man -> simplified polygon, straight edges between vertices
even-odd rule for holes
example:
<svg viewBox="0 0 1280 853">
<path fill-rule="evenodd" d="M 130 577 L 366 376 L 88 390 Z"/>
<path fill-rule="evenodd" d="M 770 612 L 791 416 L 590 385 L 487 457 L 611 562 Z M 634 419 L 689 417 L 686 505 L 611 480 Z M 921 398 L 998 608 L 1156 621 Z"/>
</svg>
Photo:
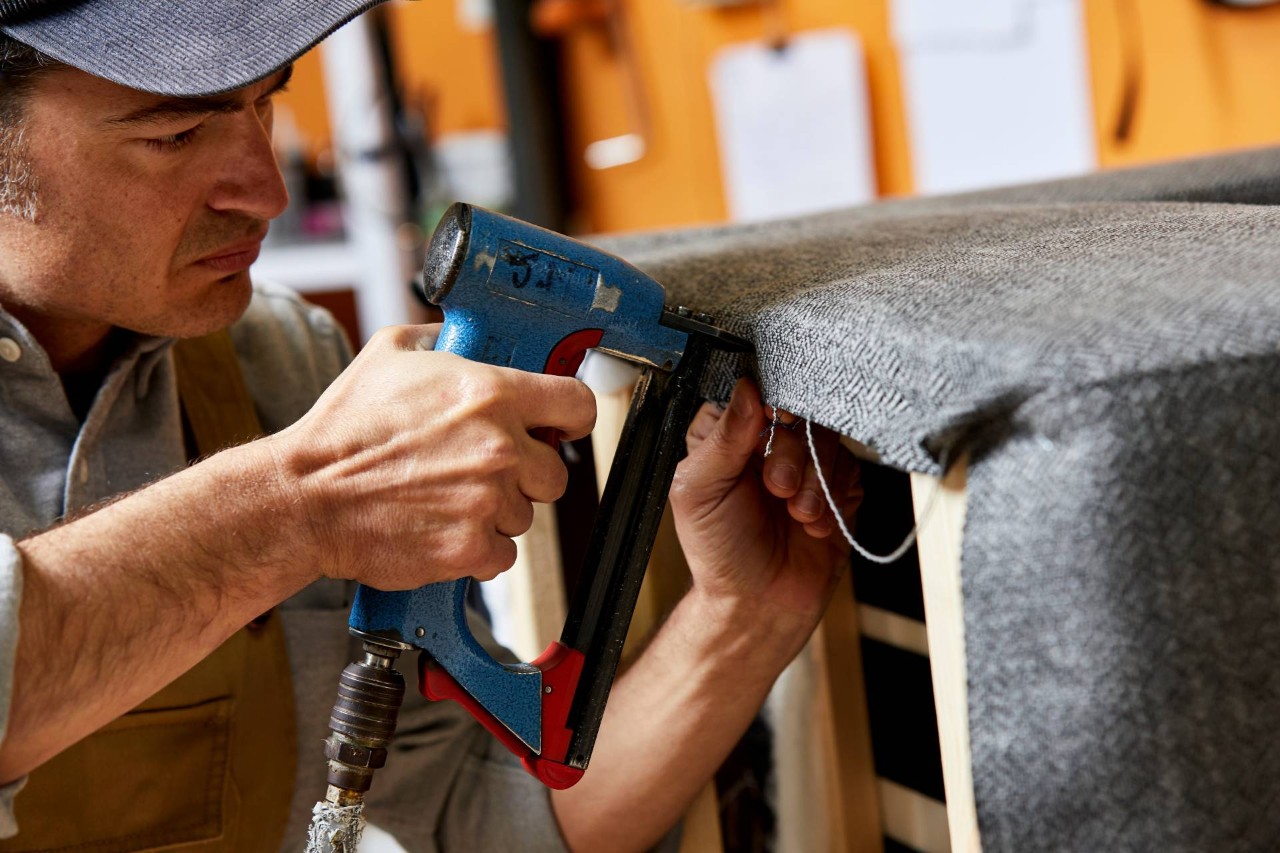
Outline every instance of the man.
<svg viewBox="0 0 1280 853">
<path fill-rule="evenodd" d="M 464 577 L 491 578 L 514 561 L 514 537 L 530 527 L 533 500 L 554 501 L 565 485 L 564 465 L 528 431 L 549 426 L 572 438 L 588 433 L 595 415 L 590 392 L 576 380 L 522 374 L 432 352 L 433 328 L 384 329 L 352 363 L 331 319 L 280 290 L 252 287 L 247 272 L 268 226 L 287 201 L 270 143 L 272 96 L 287 82 L 290 60 L 375 0 L 272 2 L 182 0 L 2 1 L 0 200 L 0 431 L 0 704 L 3 849 L 90 848 L 261 849 L 281 843 L 282 822 L 257 809 L 259 774 L 245 771 L 243 746 L 261 724 L 249 712 L 262 685 L 243 685 L 246 662 L 209 668 L 263 624 L 286 637 L 301 749 L 292 823 L 322 791 L 318 741 L 302 736 L 326 714 L 344 657 L 342 615 L 350 580 L 395 590 Z M 642 850 L 662 837 L 743 731 L 774 680 L 815 626 L 845 556 L 800 438 L 780 432 L 768 460 L 759 459 L 765 407 L 744 381 L 725 410 L 706 407 L 695 420 L 671 499 L 693 575 L 693 587 L 615 688 L 587 778 L 575 788 L 548 794 L 499 755 L 488 738 L 447 703 L 405 713 L 395 751 L 374 785 L 369 814 L 412 848 Z M 234 353 L 266 438 L 234 446 L 183 470 L 196 420 L 175 375 L 172 339 L 202 336 L 233 325 Z M 858 497 L 849 463 L 826 434 L 822 453 L 852 511 Z M 23 777 L 30 774 L 28 797 L 57 791 L 46 811 L 24 812 Z M 194 672 L 213 693 L 188 692 Z M 281 763 L 264 753 L 261 774 Z"/>
</svg>

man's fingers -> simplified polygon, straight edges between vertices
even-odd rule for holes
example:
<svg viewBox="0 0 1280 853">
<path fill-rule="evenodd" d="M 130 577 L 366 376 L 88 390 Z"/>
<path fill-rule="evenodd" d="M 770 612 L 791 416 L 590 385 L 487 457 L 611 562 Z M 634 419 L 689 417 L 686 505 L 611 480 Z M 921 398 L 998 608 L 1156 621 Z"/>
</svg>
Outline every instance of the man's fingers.
<svg viewBox="0 0 1280 853">
<path fill-rule="evenodd" d="M 811 523 L 817 521 L 827 509 L 826 503 L 817 479 L 816 470 L 812 464 L 806 467 L 801 486 L 788 502 L 788 508 L 791 515 L 795 520 L 804 523 Z"/>
<path fill-rule="evenodd" d="M 831 484 L 832 492 L 848 519 L 851 515 L 850 510 L 855 510 L 861 502 L 863 491 L 861 480 L 861 467 L 857 458 L 842 444 L 837 450 L 835 475 Z"/>
<path fill-rule="evenodd" d="M 829 430 L 808 424 L 793 414 L 780 409 L 775 411 L 766 406 L 764 414 L 770 419 L 758 443 L 758 451 L 769 447 L 769 454 L 763 461 L 763 480 L 766 487 L 775 497 L 787 500 L 788 514 L 803 525 L 807 534 L 821 539 L 837 529 L 836 521 L 825 495 L 809 446 L 808 433 L 810 429 L 823 476 L 844 518 L 849 519 L 861 501 L 860 470 L 853 454 L 839 442 L 839 436 Z"/>
<path fill-rule="evenodd" d="M 754 451 L 763 419 L 762 408 L 756 388 L 748 379 L 740 379 L 735 387 L 727 407 L 714 423 L 704 440 L 698 443 L 696 453 L 690 448 L 689 466 L 696 470 L 698 482 L 710 483 L 737 479 Z M 710 421 L 709 417 L 702 422 L 704 426 Z"/>
<path fill-rule="evenodd" d="M 517 555 L 517 545 L 511 538 L 495 531 L 489 539 L 489 553 L 485 559 L 480 560 L 471 576 L 476 580 L 481 581 L 491 580 L 514 565 Z"/>
<path fill-rule="evenodd" d="M 767 405 L 765 414 L 772 424 L 775 418 L 778 426 L 789 430 L 800 424 L 802 419 L 787 410 Z"/>
<path fill-rule="evenodd" d="M 552 503 L 563 495 L 568 483 L 568 471 L 557 450 L 544 442 L 527 435 L 522 446 L 523 457 L 518 482 L 519 491 L 530 500 L 542 503 Z"/>
<path fill-rule="evenodd" d="M 795 495 L 802 485 L 804 473 L 809 463 L 809 452 L 804 436 L 787 429 L 774 429 L 770 455 L 764 459 L 764 481 L 766 486 L 775 497 L 786 499 Z"/>
<path fill-rule="evenodd" d="M 788 502 L 789 512 L 795 520 L 802 523 L 811 524 L 821 519 L 824 513 L 829 513 L 826 498 L 819 481 L 818 472 L 811 458 L 805 468 L 800 487 Z M 822 474 L 830 481 L 835 469 L 834 461 L 838 451 L 844 452 L 838 443 L 838 437 L 828 430 L 813 428 L 813 441 L 817 454 L 817 462 L 822 465 Z M 806 455 L 809 455 L 807 437 L 797 436 L 804 444 Z M 843 489 L 836 489 L 833 494 L 842 494 Z"/>
<path fill-rule="evenodd" d="M 861 502 L 860 469 L 856 458 L 843 446 L 837 445 L 834 450 L 833 459 L 830 470 L 824 467 L 823 472 L 833 496 L 837 496 L 837 508 L 847 527 L 852 525 L 852 521 Z M 816 521 L 805 525 L 806 532 L 816 538 L 823 538 L 836 532 L 838 528 L 836 518 L 824 498 L 824 511 Z"/>
<path fill-rule="evenodd" d="M 674 507 L 706 510 L 718 505 L 737 481 L 752 458 L 763 421 L 762 405 L 755 387 L 749 380 L 743 379 L 736 385 L 728 406 L 721 414 L 705 406 L 696 418 L 687 437 L 689 453 L 677 469 L 670 496 Z"/>
<path fill-rule="evenodd" d="M 712 402 L 704 402 L 690 424 L 686 437 L 686 449 L 691 453 L 704 441 L 709 437 L 724 414 L 724 410 Z"/>
<path fill-rule="evenodd" d="M 513 538 L 523 534 L 531 528 L 534 517 L 534 508 L 530 500 L 521 495 L 511 496 L 496 517 L 495 530 L 504 537 Z"/>
<path fill-rule="evenodd" d="M 512 379 L 522 384 L 519 390 L 524 407 L 523 412 L 527 429 L 548 428 L 556 430 L 567 440 L 574 440 L 589 434 L 594 426 L 596 417 L 596 405 L 594 395 L 584 383 L 574 378 L 549 376 L 529 373 L 523 373 Z"/>
</svg>

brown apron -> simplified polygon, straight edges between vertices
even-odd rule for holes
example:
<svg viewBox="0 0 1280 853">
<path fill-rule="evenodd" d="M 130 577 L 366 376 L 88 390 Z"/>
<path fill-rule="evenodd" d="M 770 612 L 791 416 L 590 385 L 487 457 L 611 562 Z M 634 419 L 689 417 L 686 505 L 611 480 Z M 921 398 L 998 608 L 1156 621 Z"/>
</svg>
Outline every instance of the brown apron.
<svg viewBox="0 0 1280 853">
<path fill-rule="evenodd" d="M 295 774 L 294 698 L 280 615 L 271 611 L 231 637 L 203 661 L 136 708 L 35 769 L 15 803 L 20 834 L 0 844 L 0 851 L 87 851 L 109 853 L 163 849 L 175 851 L 279 851 L 288 814 Z M 228 334 L 224 332 L 176 344 L 174 351 L 180 397 L 190 442 L 200 456 L 262 434 Z"/>
</svg>

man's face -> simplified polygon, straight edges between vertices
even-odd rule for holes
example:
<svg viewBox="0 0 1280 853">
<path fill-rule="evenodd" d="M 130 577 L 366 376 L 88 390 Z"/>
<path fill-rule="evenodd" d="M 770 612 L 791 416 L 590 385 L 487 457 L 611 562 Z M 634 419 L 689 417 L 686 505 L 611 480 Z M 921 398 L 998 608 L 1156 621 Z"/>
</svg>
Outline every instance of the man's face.
<svg viewBox="0 0 1280 853">
<path fill-rule="evenodd" d="M 72 69 L 59 69 L 35 81 L 26 102 L 24 136 L 37 193 L 34 220 L 0 214 L 0 303 L 21 316 L 38 317 L 43 323 L 118 326 L 147 334 L 193 336 L 224 328 L 243 312 L 251 295 L 248 271 L 271 219 L 283 211 L 288 199 L 271 147 L 272 96 L 287 79 L 287 71 L 227 95 L 201 99 L 175 99 L 141 93 Z"/>
</svg>

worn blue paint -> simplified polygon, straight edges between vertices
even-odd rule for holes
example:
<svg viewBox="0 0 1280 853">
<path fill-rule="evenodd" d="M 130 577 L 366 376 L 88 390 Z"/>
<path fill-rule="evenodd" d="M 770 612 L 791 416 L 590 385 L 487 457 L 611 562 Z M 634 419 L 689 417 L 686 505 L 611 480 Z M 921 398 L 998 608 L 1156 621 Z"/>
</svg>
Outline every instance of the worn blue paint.
<svg viewBox="0 0 1280 853">
<path fill-rule="evenodd" d="M 469 246 L 455 284 L 441 306 L 445 312 L 444 326 L 436 348 L 474 360 L 542 373 L 551 350 L 568 334 L 587 329 L 601 329 L 604 335 L 598 348 L 635 362 L 669 368 L 680 360 L 688 335 L 660 324 L 665 295 L 662 286 L 623 260 L 553 232 L 478 208 L 472 208 Z"/>
<path fill-rule="evenodd" d="M 604 332 L 598 349 L 646 365 L 669 369 L 681 359 L 688 335 L 660 324 L 665 297 L 663 287 L 623 260 L 553 232 L 473 206 L 467 250 L 453 286 L 441 303 L 446 318 L 436 349 L 486 363 L 543 373 L 550 353 L 567 335 L 594 328 Z M 349 627 L 363 633 L 394 633 L 405 642 L 429 652 L 456 681 L 535 752 L 540 751 L 541 672 L 527 665 L 507 666 L 494 661 L 475 640 L 467 625 L 464 604 L 468 580 L 426 586 L 409 592 L 383 592 L 360 586 L 353 605 Z"/>
<path fill-rule="evenodd" d="M 494 661 L 472 635 L 466 622 L 465 603 L 469 578 L 459 581 L 433 584 L 406 592 L 385 592 L 361 585 L 357 590 L 350 617 L 350 627 L 366 633 L 390 634 L 428 653 L 482 705 L 536 752 L 541 750 L 541 672 L 524 664 L 510 666 Z M 423 628 L 423 637 L 416 636 L 419 628 Z"/>
</svg>

